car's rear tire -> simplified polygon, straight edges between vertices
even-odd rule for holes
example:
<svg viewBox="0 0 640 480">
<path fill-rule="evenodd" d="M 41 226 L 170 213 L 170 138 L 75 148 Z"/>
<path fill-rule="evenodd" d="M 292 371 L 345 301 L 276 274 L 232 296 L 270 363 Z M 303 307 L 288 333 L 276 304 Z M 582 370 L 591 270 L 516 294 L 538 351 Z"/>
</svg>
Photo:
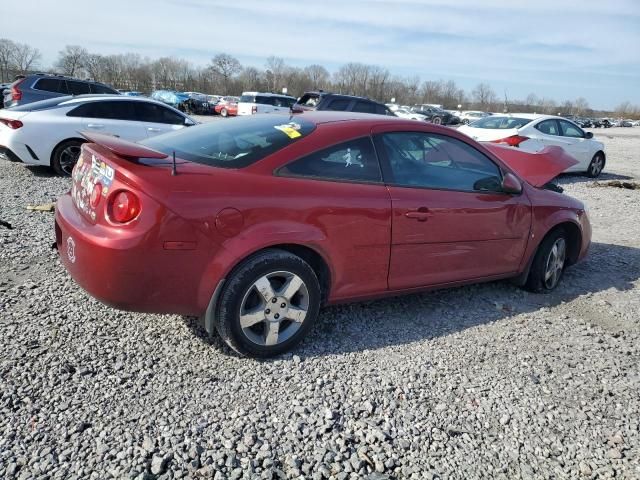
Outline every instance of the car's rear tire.
<svg viewBox="0 0 640 480">
<path fill-rule="evenodd" d="M 525 287 L 528 290 L 537 293 L 547 293 L 556 288 L 563 274 L 568 256 L 568 239 L 564 229 L 558 228 L 550 233 L 542 242 L 538 248 L 533 261 Z"/>
<path fill-rule="evenodd" d="M 70 176 L 74 166 L 77 161 L 80 154 L 81 145 L 86 142 L 77 139 L 73 139 L 61 143 L 56 147 L 52 155 L 51 165 L 56 174 L 63 176 Z"/>
<path fill-rule="evenodd" d="M 299 257 L 283 250 L 275 249 L 268 249 L 249 258 L 239 265 L 230 275 L 220 296 L 218 307 L 216 328 L 222 339 L 233 349 L 242 355 L 254 357 L 268 357 L 277 355 L 289 350 L 301 341 L 315 322 L 319 312 L 321 297 L 320 283 L 314 271 L 309 264 Z"/>
<path fill-rule="evenodd" d="M 439 117 L 435 117 L 432 119 L 432 123 L 437 125 L 441 125 L 442 123 L 442 119 Z"/>
<path fill-rule="evenodd" d="M 220 112 L 220 113 L 222 117 L 226 117 L 228 116 L 228 112 L 226 108 L 222 108 Z"/>
<path fill-rule="evenodd" d="M 587 176 L 591 178 L 595 178 L 599 176 L 602 172 L 604 168 L 605 164 L 605 158 L 603 152 L 597 152 L 593 157 L 589 165 L 587 172 Z"/>
</svg>

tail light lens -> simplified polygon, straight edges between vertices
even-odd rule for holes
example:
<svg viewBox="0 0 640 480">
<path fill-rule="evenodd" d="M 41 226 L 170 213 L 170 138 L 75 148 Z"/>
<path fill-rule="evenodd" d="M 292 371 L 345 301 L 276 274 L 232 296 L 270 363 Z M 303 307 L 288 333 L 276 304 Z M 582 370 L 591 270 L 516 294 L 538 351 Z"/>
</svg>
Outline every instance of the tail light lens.
<svg viewBox="0 0 640 480">
<path fill-rule="evenodd" d="M 14 130 L 16 130 L 20 128 L 24 125 L 22 121 L 10 119 L 0 118 L 0 123 L 4 124 L 5 125 Z"/>
<path fill-rule="evenodd" d="M 529 139 L 529 137 L 517 135 L 513 135 L 513 136 L 508 137 L 497 140 L 492 141 L 492 143 L 505 144 L 515 147 L 519 147 L 519 144 Z"/>
<path fill-rule="evenodd" d="M 126 223 L 131 221 L 137 217 L 141 210 L 140 202 L 137 196 L 132 192 L 125 190 L 116 191 L 110 198 L 109 209 L 109 216 L 114 222 L 121 223 Z"/>
<path fill-rule="evenodd" d="M 11 90 L 12 100 L 14 101 L 18 101 L 22 99 L 22 92 L 19 87 L 20 85 L 24 80 L 25 79 L 22 79 L 18 81 L 18 82 L 11 86 Z"/>
<path fill-rule="evenodd" d="M 94 209 L 96 208 L 100 200 L 102 194 L 102 190 L 103 190 L 102 184 L 98 183 L 96 183 L 93 188 L 91 193 L 90 200 L 90 206 Z"/>
<path fill-rule="evenodd" d="M 257 112 L 257 106 L 252 106 L 251 114 L 252 112 L 252 114 L 256 114 Z"/>
</svg>

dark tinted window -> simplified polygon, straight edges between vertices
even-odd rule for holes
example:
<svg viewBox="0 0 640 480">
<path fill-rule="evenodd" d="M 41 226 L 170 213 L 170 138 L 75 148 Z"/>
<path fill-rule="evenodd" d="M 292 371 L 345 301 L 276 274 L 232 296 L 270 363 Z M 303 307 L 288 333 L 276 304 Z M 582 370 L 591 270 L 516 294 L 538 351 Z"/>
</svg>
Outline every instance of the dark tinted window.
<svg viewBox="0 0 640 480">
<path fill-rule="evenodd" d="M 263 96 L 259 95 L 255 97 L 255 103 L 267 105 L 274 105 L 274 97 L 268 96 Z"/>
<path fill-rule="evenodd" d="M 101 84 L 91 84 L 90 86 L 92 93 L 101 94 L 116 94 L 119 93 L 115 90 L 111 88 Z"/>
<path fill-rule="evenodd" d="M 39 80 L 38 80 L 34 87 L 35 89 L 39 90 L 52 92 L 59 93 L 68 94 L 67 86 L 65 80 L 61 79 L 44 78 Z"/>
<path fill-rule="evenodd" d="M 376 113 L 376 104 L 375 104 L 371 102 L 361 101 L 357 101 L 354 106 L 353 108 L 353 112 L 370 113 Z"/>
<path fill-rule="evenodd" d="M 94 118 L 118 120 L 137 120 L 133 105 L 134 102 L 122 101 L 97 101 L 84 104 L 69 112 L 67 116 L 77 117 Z"/>
<path fill-rule="evenodd" d="M 348 99 L 335 99 L 331 101 L 330 102 L 326 109 L 328 110 L 335 111 L 346 111 L 352 100 Z"/>
<path fill-rule="evenodd" d="M 134 102 L 133 104 L 136 117 L 139 121 L 158 123 L 180 125 L 184 125 L 185 117 L 164 106 L 145 102 Z"/>
<path fill-rule="evenodd" d="M 381 174 L 378 162 L 370 138 L 366 137 L 330 147 L 293 162 L 289 164 L 280 170 L 280 174 L 327 179 L 331 179 L 361 182 L 381 182 Z"/>
<path fill-rule="evenodd" d="M 474 121 L 469 125 L 475 128 L 492 129 L 509 129 L 520 128 L 526 125 L 532 121 L 531 119 L 500 116 L 490 116 Z"/>
<path fill-rule="evenodd" d="M 71 94 L 74 95 L 89 94 L 90 92 L 89 84 L 85 82 L 71 81 L 67 81 L 67 85 Z"/>
<path fill-rule="evenodd" d="M 380 104 L 376 104 L 376 114 L 391 116 L 396 116 L 389 108 L 385 106 Z"/>
<path fill-rule="evenodd" d="M 558 129 L 558 125 L 556 120 L 546 120 L 541 122 L 534 127 L 542 133 L 549 135 L 553 135 L 555 136 L 559 135 Z"/>
<path fill-rule="evenodd" d="M 213 122 L 162 135 L 147 140 L 141 143 L 170 155 L 175 151 L 177 156 L 186 160 L 211 166 L 229 168 L 243 168 L 275 152 L 308 135 L 315 129 L 315 125 L 297 116 L 292 122 L 287 122 L 288 117 L 276 115 L 255 115 L 255 116 L 239 118 L 226 122 Z"/>
<path fill-rule="evenodd" d="M 388 183 L 403 186 L 468 191 L 501 191 L 501 171 L 491 160 L 474 148 L 464 142 L 447 136 L 414 132 L 395 132 L 381 135 L 378 140 L 386 154 L 389 168 L 384 177 Z"/>
<path fill-rule="evenodd" d="M 563 120 L 559 120 L 560 126 L 562 132 L 562 136 L 576 138 L 584 138 L 584 132 L 580 128 L 573 124 L 569 122 Z"/>
</svg>

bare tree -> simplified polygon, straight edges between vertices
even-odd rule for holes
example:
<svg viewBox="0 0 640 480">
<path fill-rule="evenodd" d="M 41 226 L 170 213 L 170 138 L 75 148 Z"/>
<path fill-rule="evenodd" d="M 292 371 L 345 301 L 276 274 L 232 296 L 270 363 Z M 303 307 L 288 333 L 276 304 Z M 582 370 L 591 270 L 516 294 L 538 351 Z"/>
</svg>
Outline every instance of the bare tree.
<svg viewBox="0 0 640 480">
<path fill-rule="evenodd" d="M 317 89 L 324 89 L 329 86 L 330 78 L 330 74 L 326 68 L 321 65 L 313 64 L 305 67 L 304 71 L 307 76 L 312 84 L 312 88 Z"/>
<path fill-rule="evenodd" d="M 497 102 L 497 96 L 491 86 L 485 83 L 479 83 L 474 89 L 471 93 L 472 97 L 479 108 L 483 110 L 491 110 L 493 105 Z"/>
<path fill-rule="evenodd" d="M 229 90 L 230 80 L 242 70 L 242 64 L 234 57 L 226 53 L 222 53 L 217 55 L 212 59 L 210 68 L 214 73 L 222 79 L 223 86 L 226 94 Z"/>
<path fill-rule="evenodd" d="M 269 87 L 272 92 L 276 92 L 285 85 L 281 85 L 283 75 L 286 69 L 286 65 L 284 59 L 279 57 L 271 56 L 267 59 L 266 64 L 267 69 L 265 75 L 269 84 Z"/>
<path fill-rule="evenodd" d="M 16 43 L 13 53 L 13 60 L 16 71 L 20 74 L 25 74 L 37 67 L 41 57 L 41 52 L 36 48 L 29 46 L 31 45 Z"/>
<path fill-rule="evenodd" d="M 10 74 L 13 70 L 13 62 L 15 54 L 16 44 L 11 40 L 2 38 L 0 41 L 0 82 L 6 82 L 10 80 L 11 76 Z"/>
<path fill-rule="evenodd" d="M 589 109 L 589 105 L 588 101 L 584 98 L 583 97 L 579 97 L 573 102 L 574 112 L 577 115 L 583 115 L 587 114 Z"/>
<path fill-rule="evenodd" d="M 73 76 L 79 76 L 84 68 L 89 52 L 85 48 L 75 45 L 67 45 L 63 50 L 59 52 L 58 58 L 56 65 L 60 72 L 66 75 Z"/>
<path fill-rule="evenodd" d="M 614 111 L 615 114 L 622 118 L 626 117 L 633 109 L 633 108 L 632 104 L 628 101 L 624 101 L 617 106 L 616 107 Z"/>
</svg>

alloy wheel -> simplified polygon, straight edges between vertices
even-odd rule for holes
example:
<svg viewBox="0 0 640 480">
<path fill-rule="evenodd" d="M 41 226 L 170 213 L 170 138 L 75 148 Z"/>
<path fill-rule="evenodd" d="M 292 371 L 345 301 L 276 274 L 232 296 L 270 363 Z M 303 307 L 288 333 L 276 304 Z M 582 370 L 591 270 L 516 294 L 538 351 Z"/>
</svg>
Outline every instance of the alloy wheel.
<svg viewBox="0 0 640 480">
<path fill-rule="evenodd" d="M 563 270 L 566 258 L 566 242 L 564 238 L 558 238 L 554 243 L 547 257 L 545 266 L 544 281 L 545 287 L 550 290 L 554 288 L 558 283 Z"/>
<path fill-rule="evenodd" d="M 596 155 L 593 159 L 590 166 L 591 170 L 591 175 L 595 177 L 599 175 L 602 171 L 604 166 L 604 162 L 602 156 L 600 155 Z"/>
<path fill-rule="evenodd" d="M 245 293 L 240 307 L 239 320 L 241 329 L 246 338 L 257 345 L 266 346 L 275 346 L 288 340 L 299 330 L 306 318 L 309 310 L 309 291 L 303 280 L 296 274 L 286 271 L 277 271 L 262 276 L 255 281 Z"/>
<path fill-rule="evenodd" d="M 59 160 L 60 168 L 66 175 L 71 176 L 73 168 L 77 162 L 81 152 L 81 147 L 78 145 L 69 145 L 60 152 L 59 156 Z"/>
</svg>

